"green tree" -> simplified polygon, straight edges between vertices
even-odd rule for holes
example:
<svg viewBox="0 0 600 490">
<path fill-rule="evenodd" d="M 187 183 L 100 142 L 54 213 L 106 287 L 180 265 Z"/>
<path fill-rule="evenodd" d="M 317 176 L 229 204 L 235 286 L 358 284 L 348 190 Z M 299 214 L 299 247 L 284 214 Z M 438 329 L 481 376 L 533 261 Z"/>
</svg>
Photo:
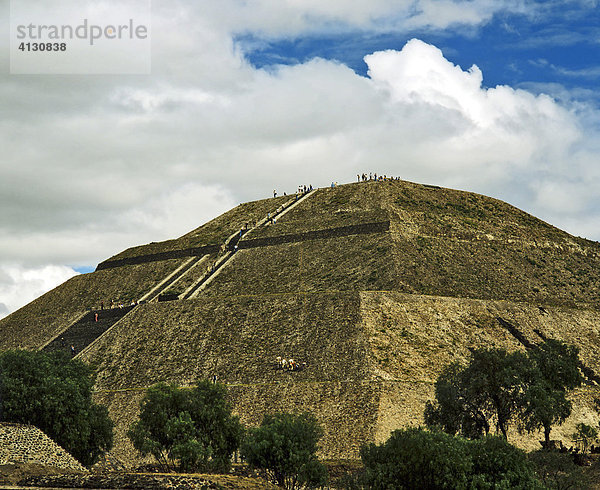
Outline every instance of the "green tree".
<svg viewBox="0 0 600 490">
<path fill-rule="evenodd" d="M 90 465 L 96 462 L 101 454 L 110 449 L 113 441 L 112 424 L 105 407 L 95 404 L 92 399 L 92 389 L 94 382 L 94 374 L 91 368 L 80 360 L 73 359 L 60 352 L 51 353 L 22 351 L 6 351 L 0 355 L 0 412 L 2 421 L 32 424 L 42 430 L 83 464 Z"/>
<path fill-rule="evenodd" d="M 526 381 L 531 375 L 531 363 L 525 354 L 520 352 L 508 353 L 502 349 L 481 349 L 473 351 L 470 363 L 465 370 L 463 379 L 467 382 L 467 397 L 490 419 L 495 419 L 496 426 L 506 440 L 509 423 L 518 414 L 520 409 L 522 396 L 526 388 Z"/>
<path fill-rule="evenodd" d="M 559 341 L 548 340 L 526 354 L 518 352 L 508 353 L 501 349 L 478 349 L 473 352 L 469 364 L 465 366 L 455 363 L 444 369 L 436 381 L 435 390 L 436 401 L 426 403 L 424 418 L 428 427 L 437 427 L 451 434 L 459 433 L 469 438 L 478 437 L 489 432 L 489 426 L 493 423 L 506 439 L 510 422 L 519 415 L 519 429 L 531 432 L 544 428 L 545 446 L 549 444 L 552 425 L 562 424 L 571 412 L 571 403 L 566 397 L 567 391 L 581 385 L 583 379 L 579 369 L 578 349 Z"/>
<path fill-rule="evenodd" d="M 582 453 L 586 453 L 590 446 L 597 440 L 598 434 L 598 429 L 592 426 L 588 425 L 584 423 L 578 423 L 576 426 L 576 430 L 571 437 L 576 441 L 582 452 Z"/>
<path fill-rule="evenodd" d="M 466 437 L 479 437 L 489 433 L 490 428 L 486 415 L 478 405 L 478 400 L 472 400 L 468 392 L 468 380 L 464 379 L 464 367 L 457 363 L 452 363 L 444 369 L 436 381 L 435 386 L 436 403 L 427 401 L 424 416 L 426 425 L 431 428 L 438 428 L 451 435 L 460 434 Z"/>
<path fill-rule="evenodd" d="M 535 349 L 529 351 L 528 355 L 535 363 L 542 377 L 553 389 L 564 390 L 568 391 L 580 386 L 583 382 L 583 378 L 579 369 L 580 362 L 578 357 L 579 349 L 575 346 L 569 345 L 563 342 L 551 339 L 548 339 Z"/>
<path fill-rule="evenodd" d="M 538 379 L 527 388 L 522 400 L 523 415 L 520 424 L 521 429 L 530 432 L 543 428 L 544 432 L 544 446 L 549 448 L 551 429 L 553 425 L 562 424 L 571 413 L 572 406 L 571 402 L 567 400 L 565 391 L 554 389 L 545 379 Z"/>
<path fill-rule="evenodd" d="M 530 432 L 542 428 L 544 429 L 544 443 L 547 448 L 549 444 L 552 425 L 562 424 L 571 413 L 572 405 L 566 397 L 567 392 L 581 385 L 583 378 L 579 370 L 578 348 L 555 340 L 547 340 L 537 348 L 530 351 L 528 356 L 533 363 L 535 368 L 532 373 L 527 389 L 522 399 L 522 407 L 521 428 Z"/>
<path fill-rule="evenodd" d="M 457 364 L 452 365 L 443 371 L 436 384 L 436 403 L 428 403 L 425 413 L 425 421 L 428 426 L 438 426 L 450 434 L 460 433 L 467 437 L 478 437 L 489 432 L 490 426 L 493 422 L 506 440 L 509 423 L 519 413 L 522 397 L 526 387 L 526 380 L 531 378 L 532 363 L 525 354 L 518 352 L 508 354 L 504 349 L 479 349 L 472 352 L 469 364 L 463 367 Z"/>
<path fill-rule="evenodd" d="M 317 444 L 323 433 L 314 416 L 310 414 L 295 415 L 284 413 L 272 415 L 266 415 L 259 427 L 249 429 L 246 437 L 242 445 L 241 452 L 250 466 L 264 471 L 268 479 L 285 489 L 312 488 L 325 485 L 328 479 L 327 468 L 318 461 L 316 456 Z"/>
<path fill-rule="evenodd" d="M 134 446 L 143 456 L 151 455 L 167 470 L 178 469 L 182 471 L 225 471 L 229 469 L 231 456 L 239 446 L 243 433 L 243 428 L 236 417 L 231 414 L 231 407 L 227 400 L 227 392 L 225 386 L 200 380 L 195 388 L 189 389 L 180 389 L 175 386 L 161 383 L 149 388 L 141 402 L 139 420 L 132 424 L 127 434 Z"/>
</svg>

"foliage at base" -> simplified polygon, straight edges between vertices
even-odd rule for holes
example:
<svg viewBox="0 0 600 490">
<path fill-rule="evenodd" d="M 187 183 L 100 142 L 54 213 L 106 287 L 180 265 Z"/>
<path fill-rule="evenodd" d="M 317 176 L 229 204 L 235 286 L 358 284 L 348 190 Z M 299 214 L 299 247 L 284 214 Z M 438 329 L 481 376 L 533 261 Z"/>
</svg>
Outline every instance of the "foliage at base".
<svg viewBox="0 0 600 490">
<path fill-rule="evenodd" d="M 542 450 L 528 454 L 528 458 L 532 463 L 540 480 L 546 489 L 567 490 L 593 488 L 591 478 L 586 473 L 584 468 L 578 466 L 573 462 L 573 454 Z"/>
<path fill-rule="evenodd" d="M 92 389 L 94 382 L 94 373 L 88 365 L 61 352 L 48 353 L 37 351 L 6 351 L 0 355 L 0 420 L 5 422 L 24 423 L 34 425 L 43 431 L 84 465 L 93 465 L 104 452 L 112 449 L 113 437 L 113 422 L 109 419 L 106 407 L 95 404 L 92 399 Z"/>
<path fill-rule="evenodd" d="M 323 433 L 314 416 L 309 414 L 295 415 L 282 413 L 273 415 L 266 415 L 260 427 L 250 429 L 242 445 L 241 451 L 247 462 L 251 467 L 263 470 L 271 481 L 285 489 L 313 488 L 325 485 L 329 479 L 326 467 L 318 461 L 315 454 L 317 450 L 317 443 Z"/>
<path fill-rule="evenodd" d="M 488 436 L 475 441 L 471 441 L 442 432 L 430 432 L 420 428 L 394 431 L 389 439 L 381 445 L 370 444 L 361 450 L 361 457 L 364 467 L 363 483 L 367 488 L 380 489 L 396 488 L 401 489 L 425 488 L 434 489 L 530 489 L 541 488 L 528 461 L 524 452 L 508 444 L 502 437 Z"/>
<path fill-rule="evenodd" d="M 201 381 L 192 389 L 181 389 L 175 386 L 161 383 L 149 388 L 140 405 L 141 409 L 139 420 L 133 424 L 127 434 L 134 446 L 142 456 L 151 455 L 167 470 L 192 471 L 228 471 L 232 455 L 239 446 L 243 433 L 243 428 L 238 419 L 231 414 L 231 407 L 226 399 L 227 391 L 223 385 Z"/>
</svg>

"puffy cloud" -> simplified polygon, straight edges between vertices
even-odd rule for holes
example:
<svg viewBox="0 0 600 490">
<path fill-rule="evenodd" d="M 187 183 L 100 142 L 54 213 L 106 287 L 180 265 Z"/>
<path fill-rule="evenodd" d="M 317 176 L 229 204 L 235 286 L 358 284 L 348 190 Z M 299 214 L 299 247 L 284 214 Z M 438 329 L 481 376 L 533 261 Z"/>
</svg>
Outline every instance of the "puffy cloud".
<svg viewBox="0 0 600 490">
<path fill-rule="evenodd" d="M 499 164 L 508 177 L 513 175 L 512 168 L 557 165 L 581 135 L 575 116 L 546 95 L 534 95 L 526 91 L 504 86 L 489 88 L 482 87 L 483 76 L 479 68 L 474 65 L 466 71 L 446 60 L 440 50 L 414 38 L 400 52 L 392 51 L 374 53 L 365 58 L 373 84 L 390 98 L 392 112 L 413 115 L 413 110 L 418 113 L 417 126 L 406 118 L 400 124 L 413 126 L 409 133 L 417 146 L 421 142 L 429 144 L 427 133 L 432 133 L 436 143 L 434 156 L 426 147 L 418 150 L 425 152 L 432 166 L 445 173 L 445 167 L 454 173 L 462 167 L 477 167 L 487 179 L 489 171 Z M 464 178 L 473 179 L 466 174 Z"/>
</svg>

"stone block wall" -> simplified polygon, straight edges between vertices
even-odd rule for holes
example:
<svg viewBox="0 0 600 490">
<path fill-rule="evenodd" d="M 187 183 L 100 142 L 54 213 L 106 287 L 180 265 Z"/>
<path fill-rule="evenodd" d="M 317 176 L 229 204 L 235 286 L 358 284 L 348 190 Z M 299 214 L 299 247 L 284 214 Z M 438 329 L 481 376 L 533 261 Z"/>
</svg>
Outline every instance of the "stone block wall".
<svg viewBox="0 0 600 490">
<path fill-rule="evenodd" d="M 87 471 L 79 462 L 43 432 L 35 426 L 9 423 L 0 423 L 0 465 L 27 464 L 35 464 L 68 470 L 81 471 Z"/>
</svg>

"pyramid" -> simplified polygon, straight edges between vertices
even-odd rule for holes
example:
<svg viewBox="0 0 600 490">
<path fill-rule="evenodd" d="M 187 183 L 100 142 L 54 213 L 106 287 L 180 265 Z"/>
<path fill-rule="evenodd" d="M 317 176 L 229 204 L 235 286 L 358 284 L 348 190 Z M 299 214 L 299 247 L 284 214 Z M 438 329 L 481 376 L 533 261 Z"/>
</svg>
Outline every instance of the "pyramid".
<svg viewBox="0 0 600 490">
<path fill-rule="evenodd" d="M 574 412 L 565 425 L 553 430 L 553 438 L 567 438 L 576 422 L 598 422 L 592 407 L 600 379 L 600 361 L 594 353 L 600 346 L 600 245 L 562 231 L 506 203 L 483 195 L 403 181 L 388 180 L 356 183 L 242 204 L 178 239 L 131 248 L 100 263 L 94 273 L 77 276 L 0 321 L 0 349 L 64 349 L 74 345 L 78 357 L 98 367 L 95 398 L 107 406 L 116 425 L 114 454 L 131 465 L 139 461 L 124 433 L 136 417 L 145 388 L 161 381 L 189 387 L 199 378 L 216 378 L 227 385 L 235 410 L 245 424 L 259 424 L 264 414 L 279 411 L 315 413 L 325 430 L 319 453 L 327 459 L 355 459 L 363 443 L 384 441 L 393 429 L 421 424 L 425 402 L 433 397 L 434 381 L 449 362 L 466 360 L 473 348 L 496 347 L 521 351 L 552 337 L 578 346 L 587 384 L 573 393 Z M 292 358 L 305 369 L 290 371 L 277 368 L 276 357 Z M 537 438 L 510 434 L 520 446 L 534 448 Z"/>
</svg>

